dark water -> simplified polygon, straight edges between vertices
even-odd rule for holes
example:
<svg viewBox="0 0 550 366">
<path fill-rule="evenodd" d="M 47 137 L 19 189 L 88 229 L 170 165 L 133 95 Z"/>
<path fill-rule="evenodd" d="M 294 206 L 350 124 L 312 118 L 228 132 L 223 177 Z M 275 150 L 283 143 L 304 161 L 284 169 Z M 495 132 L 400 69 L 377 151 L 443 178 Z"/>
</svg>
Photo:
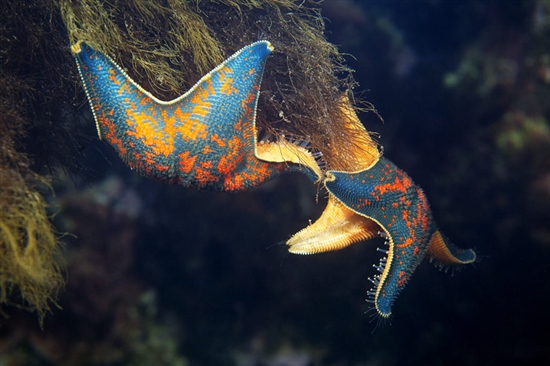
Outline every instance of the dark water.
<svg viewBox="0 0 550 366">
<path fill-rule="evenodd" d="M 324 6 L 329 41 L 339 45 L 361 86 L 354 91 L 375 105 L 384 123 L 371 114 L 360 115 L 368 130 L 379 132 L 385 155 L 409 174 L 426 191 L 440 229 L 459 247 L 477 249 L 479 261 L 452 274 L 439 271 L 427 262 L 422 263 L 395 303 L 391 319 L 380 324 L 367 313 L 369 306 L 365 301 L 382 239 L 357 244 L 344 250 L 311 256 L 288 255 L 284 241 L 321 214 L 326 200 L 305 177 L 291 173 L 254 190 L 237 194 L 199 192 L 161 184 L 134 175 L 120 160 L 108 145 L 95 139 L 93 123 L 85 124 L 82 132 L 92 137 L 79 156 L 88 172 L 54 181 L 57 196 L 49 199 L 60 210 L 54 221 L 59 230 L 75 234 L 64 238 L 68 269 L 67 284 L 56 307 L 45 319 L 43 331 L 38 330 L 35 315 L 12 308 L 4 309 L 11 319 L 0 319 L 0 365 L 508 365 L 544 365 L 550 361 L 548 309 L 550 305 L 546 276 L 550 273 L 550 133 L 548 122 L 550 104 L 550 5 L 545 2 L 442 2 L 360 2 L 332 0 Z"/>
</svg>

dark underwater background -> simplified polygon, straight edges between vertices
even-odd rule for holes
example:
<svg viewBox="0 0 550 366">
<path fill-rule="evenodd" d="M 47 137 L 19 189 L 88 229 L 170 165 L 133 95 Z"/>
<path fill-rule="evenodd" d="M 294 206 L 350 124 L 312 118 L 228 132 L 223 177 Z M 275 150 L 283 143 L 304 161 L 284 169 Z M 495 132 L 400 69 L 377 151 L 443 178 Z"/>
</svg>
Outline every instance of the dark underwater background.
<svg viewBox="0 0 550 366">
<path fill-rule="evenodd" d="M 77 174 L 58 169 L 52 182 L 56 195 L 48 195 L 54 224 L 63 237 L 67 283 L 41 328 L 34 313 L 6 306 L 0 319 L 0 366 L 25 365 L 232 365 L 255 366 L 362 365 L 550 365 L 550 289 L 547 278 L 550 270 L 550 1 L 375 1 L 329 0 L 322 5 L 329 41 L 339 46 L 360 85 L 353 92 L 373 104 L 385 121 L 381 121 L 372 113 L 359 115 L 368 130 L 378 132 L 385 155 L 405 171 L 426 191 L 439 227 L 458 247 L 476 249 L 480 261 L 456 271 L 441 272 L 425 260 L 395 303 L 391 318 L 376 325 L 365 299 L 383 239 L 356 244 L 344 250 L 309 256 L 288 255 L 284 241 L 321 214 L 326 200 L 303 175 L 289 174 L 250 191 L 236 194 L 195 191 L 151 181 L 133 174 L 106 143 L 98 141 L 90 111 L 85 122 L 78 126 L 83 148 L 73 155 L 87 168 Z"/>
</svg>

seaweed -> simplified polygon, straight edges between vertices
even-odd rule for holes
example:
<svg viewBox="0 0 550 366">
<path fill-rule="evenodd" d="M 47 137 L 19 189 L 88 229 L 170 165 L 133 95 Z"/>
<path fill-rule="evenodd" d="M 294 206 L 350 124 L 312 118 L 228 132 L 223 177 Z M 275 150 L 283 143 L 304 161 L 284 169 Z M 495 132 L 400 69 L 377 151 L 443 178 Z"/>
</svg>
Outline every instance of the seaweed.
<svg viewBox="0 0 550 366">
<path fill-rule="evenodd" d="M 25 122 L 16 110 L 11 109 L 7 95 L 14 97 L 18 95 L 17 91 L 27 89 L 13 80 L 2 78 L 0 83 L 5 86 L 1 89 L 0 108 L 0 132 L 2 136 L 2 147 L 0 154 L 0 303 L 8 303 L 37 311 L 41 323 L 52 302 L 55 303 L 58 290 L 64 284 L 63 269 L 58 239 L 51 224 L 46 210 L 47 204 L 39 190 L 49 188 L 47 180 L 30 169 L 30 160 L 26 154 L 16 151 L 17 138 L 20 138 L 24 130 Z"/>
</svg>

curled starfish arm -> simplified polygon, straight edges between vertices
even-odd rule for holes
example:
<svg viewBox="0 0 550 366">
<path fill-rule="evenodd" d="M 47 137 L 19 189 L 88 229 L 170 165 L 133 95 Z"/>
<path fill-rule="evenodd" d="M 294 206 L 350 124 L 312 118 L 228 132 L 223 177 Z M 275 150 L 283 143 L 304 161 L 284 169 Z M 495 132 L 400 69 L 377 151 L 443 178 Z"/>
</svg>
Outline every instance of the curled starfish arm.
<svg viewBox="0 0 550 366">
<path fill-rule="evenodd" d="M 375 285 L 374 289 L 368 292 L 379 314 L 383 317 L 390 317 L 392 304 L 399 293 L 405 286 L 415 269 L 427 254 L 446 264 L 466 264 L 475 261 L 475 253 L 471 250 L 462 251 L 453 246 L 447 245 L 437 229 L 425 194 L 405 173 L 388 160 L 382 157 L 375 166 L 367 170 L 355 173 L 339 172 L 328 172 L 329 177 L 325 182 L 326 189 L 351 210 L 364 217 L 375 221 L 382 228 L 388 244 L 387 255 L 376 267 L 380 273 L 371 280 Z"/>
<path fill-rule="evenodd" d="M 309 150 L 303 147 L 288 141 L 283 138 L 279 138 L 276 142 L 262 142 L 256 145 L 255 152 L 255 156 L 259 159 L 263 161 L 275 163 L 291 163 L 297 165 L 293 165 L 293 170 L 299 171 L 307 175 L 312 182 L 318 183 L 322 178 L 323 174 L 317 162 Z"/>
<path fill-rule="evenodd" d="M 241 49 L 198 81 L 189 91 L 174 100 L 165 102 L 156 98 L 133 81 L 112 59 L 82 42 L 75 44 L 72 49 L 94 116 L 99 135 L 112 145 L 127 165 L 148 177 L 190 187 L 229 191 L 243 190 L 260 184 L 282 173 L 294 170 L 309 172 L 308 168 L 298 167 L 284 159 L 263 160 L 257 157 L 256 127 L 255 123 L 257 102 L 266 59 L 273 49 L 269 41 L 259 41 Z M 260 151 L 282 151 L 287 147 L 271 146 L 269 142 Z"/>
<path fill-rule="evenodd" d="M 322 252 L 338 250 L 358 242 L 374 238 L 378 236 L 381 229 L 377 223 L 352 211 L 333 195 L 329 192 L 327 206 L 319 219 L 294 235 L 287 242 L 290 253 L 297 254 L 313 254 Z M 342 95 L 340 102 L 340 116 L 343 128 L 349 144 L 354 147 L 351 155 L 344 156 L 338 151 L 337 146 L 333 146 L 333 155 L 336 157 L 331 165 L 342 170 L 362 170 L 369 169 L 379 160 L 381 155 L 377 144 L 371 137 L 360 121 L 346 95 Z M 326 174 L 323 174 L 322 179 L 326 180 Z"/>
<path fill-rule="evenodd" d="M 474 250 L 470 249 L 460 249 L 446 239 L 440 231 L 436 231 L 432 236 L 427 247 L 427 253 L 435 263 L 437 266 L 446 266 L 461 265 L 473 263 L 476 261 L 476 254 Z"/>
<path fill-rule="evenodd" d="M 343 204 L 332 195 L 329 195 L 327 206 L 320 218 L 312 224 L 303 229 L 291 237 L 287 242 L 289 248 L 289 252 L 295 254 L 313 254 L 341 249 L 355 243 L 377 237 L 380 230 L 379 225 L 375 222 L 362 216 L 358 215 Z"/>
</svg>

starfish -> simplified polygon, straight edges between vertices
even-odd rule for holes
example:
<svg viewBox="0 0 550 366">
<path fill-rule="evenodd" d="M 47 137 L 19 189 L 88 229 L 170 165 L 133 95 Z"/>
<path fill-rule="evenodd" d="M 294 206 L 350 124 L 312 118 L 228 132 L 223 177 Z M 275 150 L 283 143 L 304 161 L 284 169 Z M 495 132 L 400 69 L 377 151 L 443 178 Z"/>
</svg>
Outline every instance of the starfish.
<svg viewBox="0 0 550 366">
<path fill-rule="evenodd" d="M 352 156 L 342 156 L 335 147 L 330 170 L 323 171 L 309 150 L 282 137 L 274 141 L 257 141 L 256 110 L 260 86 L 267 57 L 273 49 L 268 41 L 259 41 L 241 49 L 202 78 L 186 93 L 170 102 L 161 101 L 134 82 L 112 59 L 82 42 L 73 45 L 72 49 L 94 116 L 99 136 L 112 145 L 121 157 L 131 168 L 148 177 L 190 187 L 228 191 L 238 191 L 258 185 L 280 174 L 295 171 L 303 172 L 314 182 L 322 182 L 328 193 L 328 204 L 320 219 L 288 239 L 289 251 L 296 254 L 311 254 L 339 249 L 381 235 L 386 238 L 388 249 L 381 251 L 387 254 L 376 268 L 381 272 L 371 280 L 376 287 L 367 293 L 381 317 L 389 317 L 394 300 L 426 254 L 440 265 L 458 265 L 475 262 L 476 256 L 472 250 L 461 250 L 449 243 L 437 229 L 424 193 L 407 175 L 384 157 L 357 117 L 346 97 L 342 100 L 340 114 L 344 120 L 343 132 L 354 149 Z"/>
<path fill-rule="evenodd" d="M 393 303 L 399 293 L 404 287 L 417 266 L 427 255 L 440 266 L 460 265 L 472 263 L 477 259 L 474 250 L 460 250 L 452 244 L 438 231 L 425 194 L 412 180 L 409 176 L 387 159 L 376 149 L 375 144 L 353 111 L 349 103 L 344 103 L 341 115 L 347 120 L 348 130 L 355 132 L 348 135 L 356 149 L 352 163 L 359 168 L 355 171 L 342 171 L 328 170 L 322 182 L 329 193 L 327 207 L 319 219 L 313 224 L 300 231 L 287 241 L 290 253 L 301 254 L 311 254 L 340 249 L 358 242 L 374 238 L 380 235 L 386 238 L 387 249 L 377 249 L 387 255 L 375 267 L 380 273 L 370 279 L 375 287 L 367 292 L 367 301 L 372 302 L 379 315 L 385 318 L 390 316 Z"/>
<path fill-rule="evenodd" d="M 203 77 L 186 93 L 171 101 L 161 101 L 145 90 L 129 77 L 112 59 L 83 42 L 78 42 L 71 48 L 92 109 L 99 137 L 110 143 L 130 168 L 147 177 L 193 188 L 229 191 L 239 191 L 256 186 L 280 174 L 292 171 L 300 171 L 315 179 L 321 174 L 314 158 L 305 148 L 281 139 L 274 142 L 258 143 L 255 120 L 258 97 L 266 59 L 273 49 L 268 41 L 259 41 L 241 49 Z"/>
</svg>

